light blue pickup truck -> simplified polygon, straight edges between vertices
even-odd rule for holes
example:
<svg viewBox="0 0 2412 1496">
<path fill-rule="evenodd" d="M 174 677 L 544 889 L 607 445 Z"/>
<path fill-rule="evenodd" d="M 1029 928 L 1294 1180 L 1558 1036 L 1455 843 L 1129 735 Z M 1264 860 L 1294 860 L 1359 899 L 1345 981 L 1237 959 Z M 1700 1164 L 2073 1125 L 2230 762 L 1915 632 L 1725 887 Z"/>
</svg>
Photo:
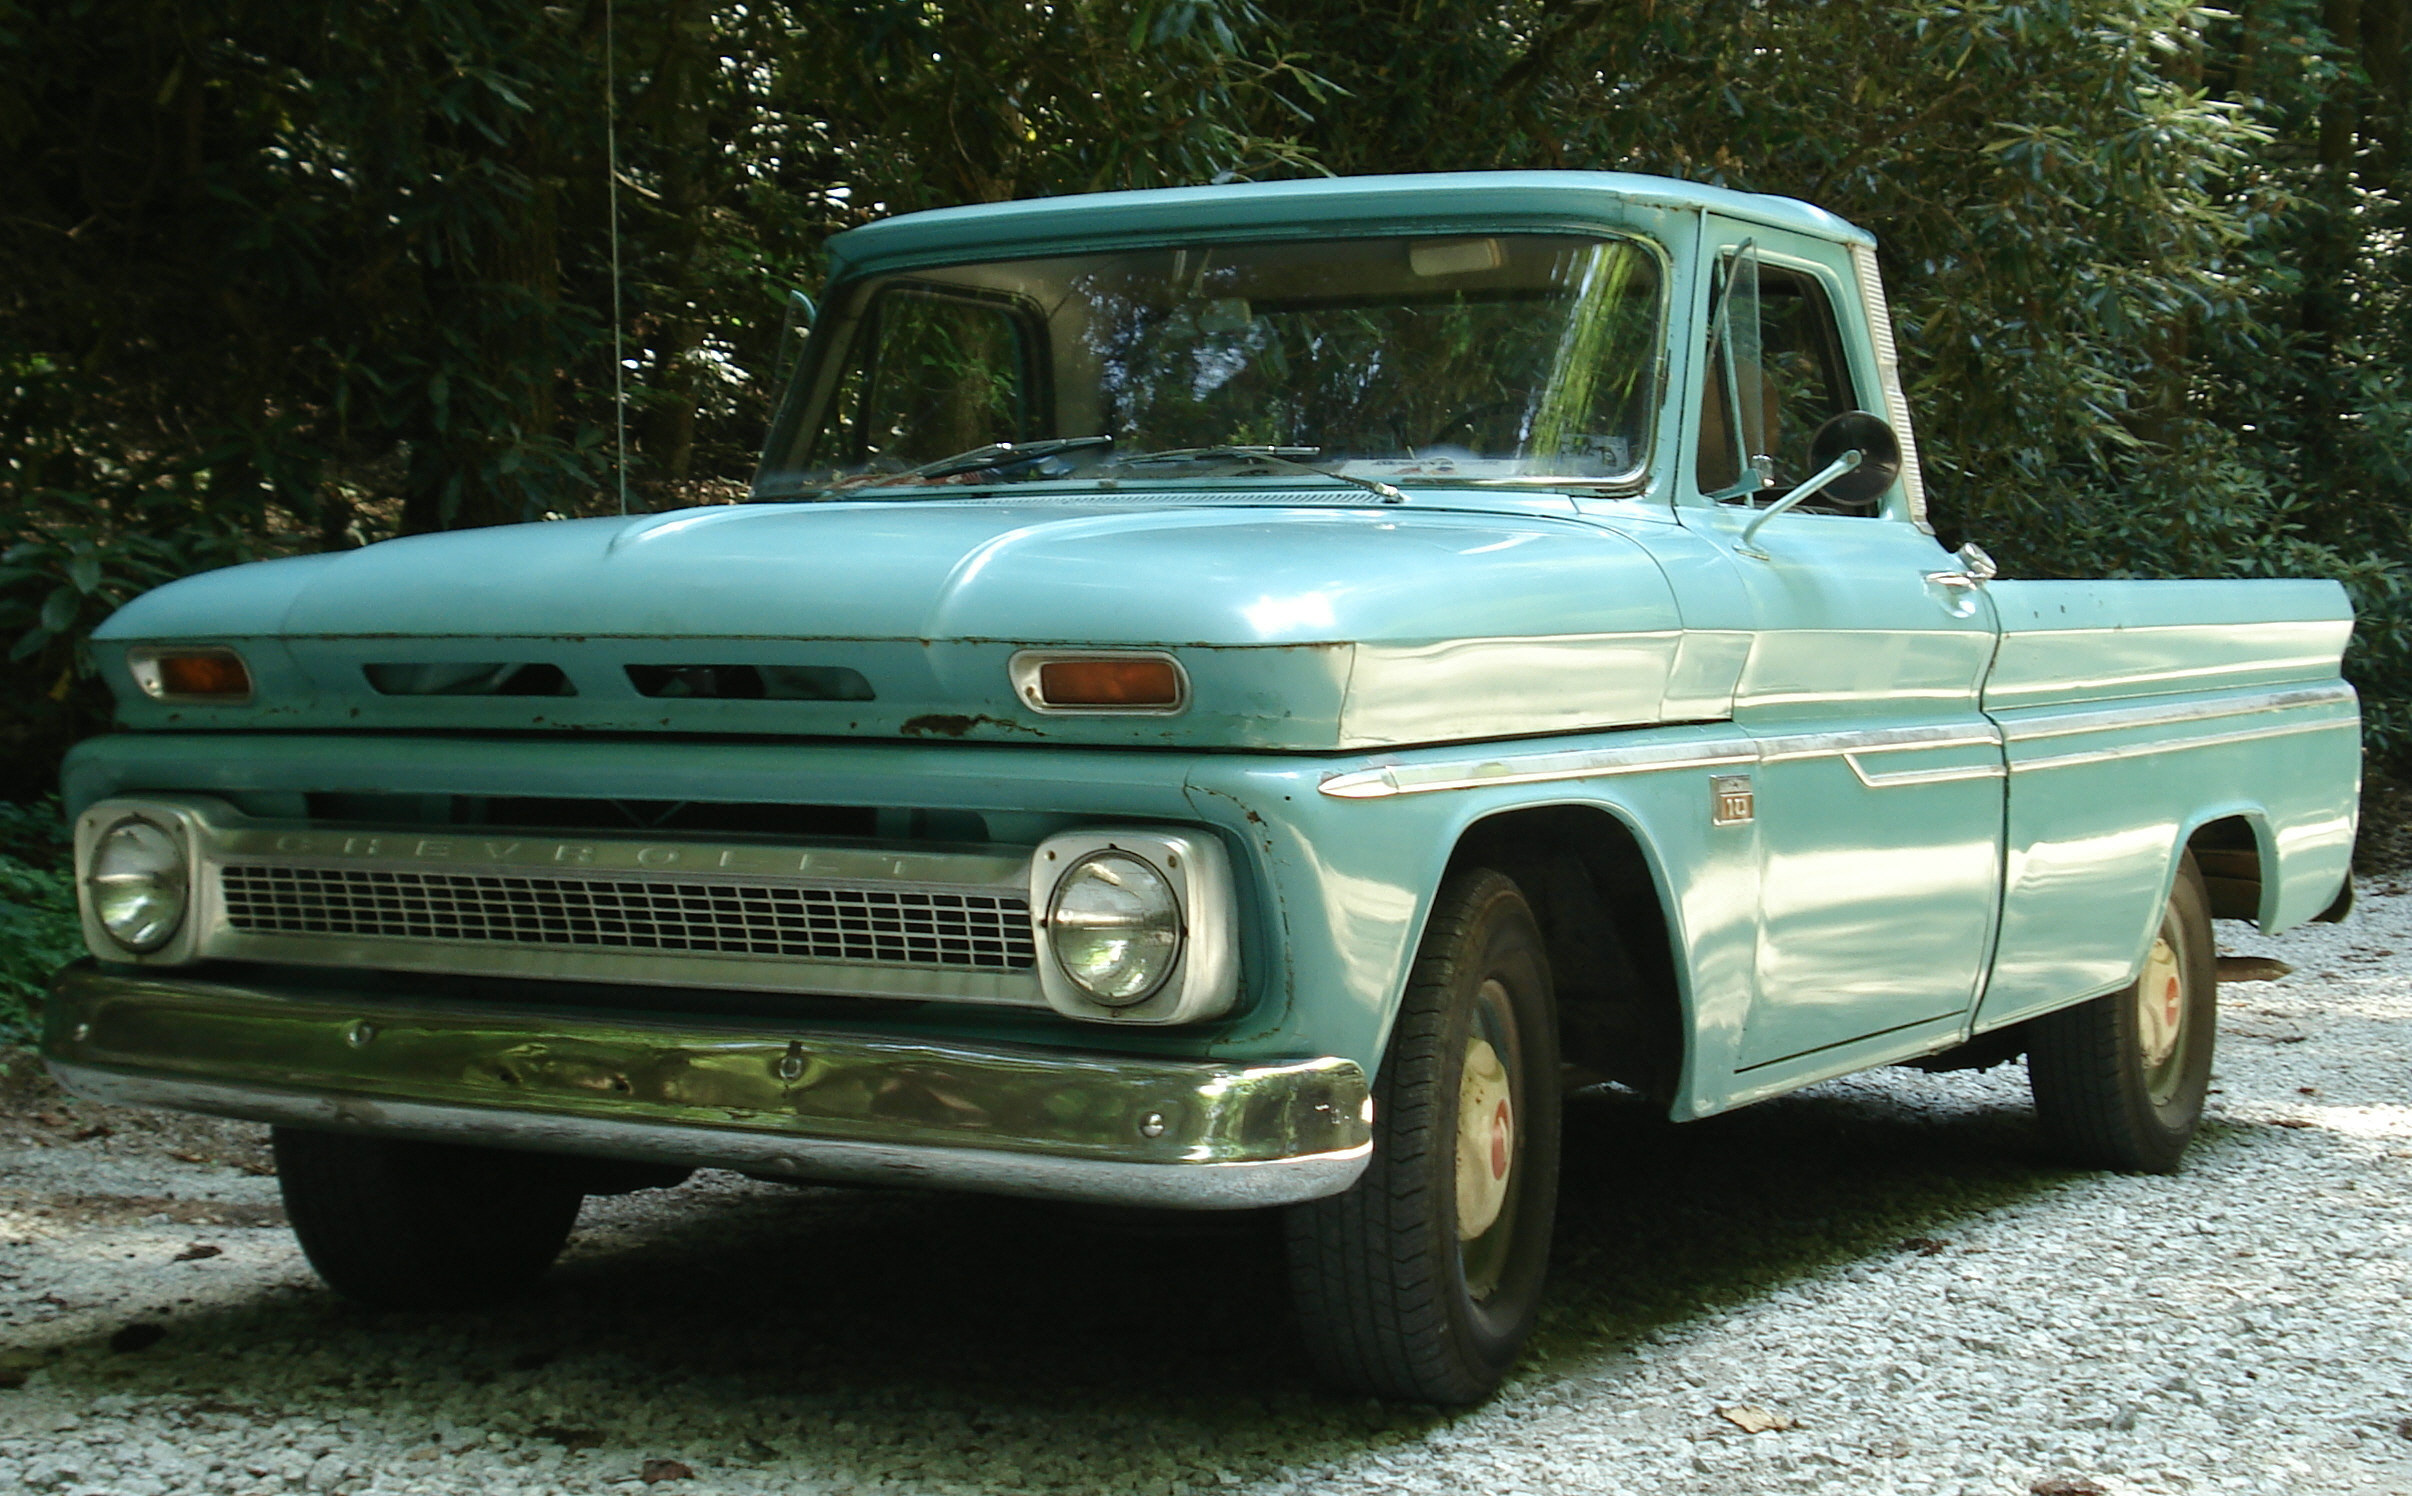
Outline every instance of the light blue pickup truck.
<svg viewBox="0 0 2412 1496">
<path fill-rule="evenodd" d="M 96 638 L 125 730 L 81 746 L 66 769 L 91 959 L 61 975 L 46 1011 L 48 1063 L 80 1094 L 272 1122 L 292 1223 L 325 1279 L 371 1303 L 436 1305 L 522 1286 L 558 1252 L 584 1195 L 662 1184 L 691 1166 L 1188 1208 L 1283 1207 L 1301 1335 L 1329 1379 L 1388 1397 L 1465 1402 L 1496 1386 L 1533 1325 L 1551 1240 L 1563 1091 L 1615 1083 L 1693 1120 L 1871 1065 L 2027 1063 L 2042 1130 L 2065 1155 L 2118 1169 L 2174 1169 L 2204 1103 L 2215 1030 L 2214 916 L 2279 928 L 2343 912 L 2358 792 L 2357 700 L 2337 671 L 2352 620 L 2333 583 L 2015 581 L 1933 539 L 1871 236 L 1806 204 L 1626 175 L 1506 172 L 1121 193 L 914 213 L 833 240 L 830 281 L 746 505 L 426 536 L 196 576 L 131 603 Z"/>
</svg>

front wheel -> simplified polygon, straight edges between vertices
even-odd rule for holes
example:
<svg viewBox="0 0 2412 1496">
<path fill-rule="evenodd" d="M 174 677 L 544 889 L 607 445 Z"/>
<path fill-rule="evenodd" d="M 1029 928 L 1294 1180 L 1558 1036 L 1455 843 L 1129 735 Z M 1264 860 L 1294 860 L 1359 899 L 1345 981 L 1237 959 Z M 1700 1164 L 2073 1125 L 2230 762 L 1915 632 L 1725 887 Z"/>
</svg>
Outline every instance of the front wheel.
<svg viewBox="0 0 2412 1496">
<path fill-rule="evenodd" d="M 1345 1194 L 1293 1207 L 1288 1220 L 1289 1272 L 1307 1349 L 1326 1378 L 1349 1389 L 1397 1399 L 1452 1404 L 1476 1402 L 1494 1389 L 1518 1356 L 1536 1321 L 1554 1221 L 1559 1149 L 1559 1049 L 1550 977 L 1539 928 L 1516 883 L 1496 871 L 1475 869 L 1443 884 L 1374 1089 L 1375 1137 L 1367 1172 Z"/>
<path fill-rule="evenodd" d="M 282 1197 L 291 1226 L 314 1270 L 338 1293 L 375 1308 L 457 1308 L 504 1298 L 531 1284 L 559 1255 L 582 1204 L 584 1191 L 560 1159 L 495 1149 L 277 1127 L 271 1135 Z"/>
<path fill-rule="evenodd" d="M 2134 986 L 2034 1020 L 2028 1055 L 2030 1085 L 2042 1128 L 2057 1151 L 2081 1164 L 2130 1172 L 2173 1172 L 2198 1125 L 2208 1090 L 2217 1027 L 2216 956 L 2208 904 L 2201 877 L 2190 854 L 2183 859 L 2139 978 Z"/>
</svg>

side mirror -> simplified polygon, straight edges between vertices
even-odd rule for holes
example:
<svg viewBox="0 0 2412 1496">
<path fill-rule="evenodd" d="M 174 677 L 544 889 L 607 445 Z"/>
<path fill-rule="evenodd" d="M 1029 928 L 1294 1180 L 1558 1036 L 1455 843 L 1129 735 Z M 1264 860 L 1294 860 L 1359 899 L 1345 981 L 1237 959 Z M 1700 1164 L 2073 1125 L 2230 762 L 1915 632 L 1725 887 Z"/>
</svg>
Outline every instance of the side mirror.
<svg viewBox="0 0 2412 1496">
<path fill-rule="evenodd" d="M 1836 415 L 1821 425 L 1811 440 L 1809 463 L 1819 473 L 1853 450 L 1860 452 L 1860 462 L 1824 484 L 1821 495 L 1830 502 L 1859 509 L 1875 505 L 1900 476 L 1903 455 L 1898 437 L 1880 416 L 1856 409 Z"/>
<path fill-rule="evenodd" d="M 1825 495 L 1838 503 L 1861 508 L 1874 504 L 1899 476 L 1902 454 L 1898 438 L 1881 418 L 1865 411 L 1848 411 L 1830 419 L 1812 436 L 1811 461 L 1820 464 L 1816 473 L 1756 515 L 1744 528 L 1738 548 L 1739 552 L 1764 559 L 1766 554 L 1752 547 L 1757 533 L 1771 520 L 1813 496 Z"/>
</svg>

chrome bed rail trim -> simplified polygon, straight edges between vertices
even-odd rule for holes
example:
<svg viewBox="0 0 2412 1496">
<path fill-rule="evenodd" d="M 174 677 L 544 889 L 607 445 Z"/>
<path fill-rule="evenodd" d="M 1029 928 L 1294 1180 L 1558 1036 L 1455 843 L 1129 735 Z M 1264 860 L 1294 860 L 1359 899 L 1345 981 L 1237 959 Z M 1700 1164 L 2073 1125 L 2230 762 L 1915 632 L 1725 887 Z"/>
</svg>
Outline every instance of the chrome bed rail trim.
<svg viewBox="0 0 2412 1496">
<path fill-rule="evenodd" d="M 2172 725 L 2315 706 L 2354 704 L 2358 699 L 2354 687 L 2341 683 L 2237 695 L 2143 704 L 2125 700 L 2089 707 L 2057 706 L 2037 709 L 2005 708 L 1996 712 L 2007 741 L 2014 743 L 2100 731 Z"/>
<path fill-rule="evenodd" d="M 43 1054 L 63 1084 L 85 1096 L 284 1124 L 688 1165 L 1115 1203 L 1225 1209 L 1294 1202 L 1346 1189 L 1370 1157 L 1370 1099 L 1363 1070 L 1346 1059 L 1219 1063 L 896 1036 L 754 1019 L 732 1024 L 639 1021 L 569 1012 L 399 1001 L 326 984 L 269 986 L 111 969 L 87 961 L 60 973 L 48 1004 Z"/>
</svg>

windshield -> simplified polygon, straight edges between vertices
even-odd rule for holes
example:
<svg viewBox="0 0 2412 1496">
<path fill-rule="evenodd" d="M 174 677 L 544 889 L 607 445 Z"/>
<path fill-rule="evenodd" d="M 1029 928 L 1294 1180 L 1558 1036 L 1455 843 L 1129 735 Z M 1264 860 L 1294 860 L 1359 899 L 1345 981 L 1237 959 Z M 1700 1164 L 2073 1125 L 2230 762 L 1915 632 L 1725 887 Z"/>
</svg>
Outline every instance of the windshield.
<svg viewBox="0 0 2412 1496">
<path fill-rule="evenodd" d="M 1505 234 L 1204 245 L 988 262 L 872 277 L 839 290 L 816 366 L 802 370 L 756 490 L 761 498 L 928 484 L 993 484 L 1067 478 L 1247 477 L 1297 486 L 1302 463 L 1336 475 L 1381 481 L 1618 482 L 1641 472 L 1656 402 L 1661 281 L 1656 256 L 1635 241 L 1574 235 Z"/>
</svg>

